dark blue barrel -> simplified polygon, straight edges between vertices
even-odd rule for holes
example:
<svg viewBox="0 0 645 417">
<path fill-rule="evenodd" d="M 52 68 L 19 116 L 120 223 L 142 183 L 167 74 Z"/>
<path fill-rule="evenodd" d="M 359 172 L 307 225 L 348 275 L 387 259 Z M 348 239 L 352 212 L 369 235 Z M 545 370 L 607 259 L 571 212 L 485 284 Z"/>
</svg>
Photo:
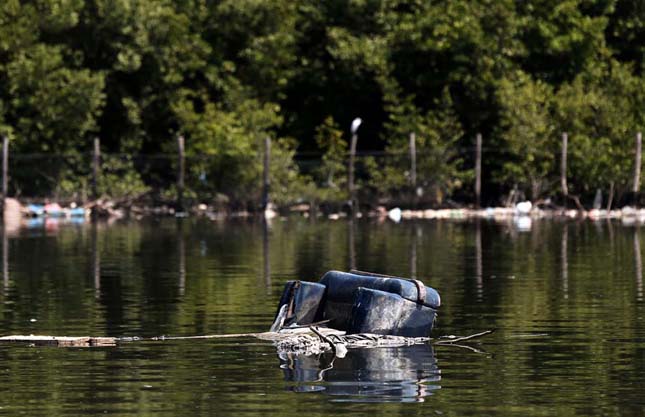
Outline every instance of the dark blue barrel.
<svg viewBox="0 0 645 417">
<path fill-rule="evenodd" d="M 329 326 L 337 329 L 346 330 L 352 317 L 352 310 L 355 300 L 357 288 L 364 288 L 377 290 L 397 295 L 406 300 L 436 310 L 440 305 L 440 297 L 435 289 L 425 286 L 419 281 L 410 280 L 402 278 L 363 273 L 349 273 L 338 271 L 329 271 L 321 278 L 320 283 L 325 285 L 327 289 L 323 318 L 330 320 Z"/>
<path fill-rule="evenodd" d="M 397 294 L 361 287 L 356 290 L 347 333 L 368 333 L 394 335 L 409 337 L 426 337 L 430 335 L 436 316 L 436 309 L 422 304 L 410 301 Z"/>
<path fill-rule="evenodd" d="M 423 305 L 437 309 L 441 304 L 440 297 L 437 291 L 430 287 L 424 286 L 421 292 L 425 292 L 421 298 L 419 285 L 424 285 L 418 281 L 399 277 L 380 275 L 369 273 L 365 273 L 356 271 L 351 273 L 338 271 L 329 271 L 323 275 L 319 282 L 328 287 L 328 297 L 338 301 L 351 299 L 355 290 L 359 287 L 374 289 L 400 295 L 402 297 L 410 301 L 419 302 Z"/>
<path fill-rule="evenodd" d="M 308 324 L 313 323 L 322 319 L 322 315 L 326 288 L 323 284 L 299 281 L 287 281 L 278 308 L 278 313 L 283 305 L 288 304 L 290 309 L 285 325 L 294 323 L 301 324 Z"/>
</svg>

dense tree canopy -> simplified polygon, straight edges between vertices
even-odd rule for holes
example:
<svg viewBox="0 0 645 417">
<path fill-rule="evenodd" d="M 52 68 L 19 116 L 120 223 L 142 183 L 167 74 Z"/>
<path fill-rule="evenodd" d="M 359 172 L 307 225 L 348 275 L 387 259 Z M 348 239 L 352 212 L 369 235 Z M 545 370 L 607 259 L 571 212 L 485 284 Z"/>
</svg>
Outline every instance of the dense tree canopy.
<svg viewBox="0 0 645 417">
<path fill-rule="evenodd" d="M 428 202 L 441 203 L 453 195 L 470 202 L 474 136 L 480 131 L 484 137 L 484 202 L 496 203 L 514 186 L 536 199 L 557 193 L 559 138 L 564 130 L 570 135 L 570 190 L 588 199 L 598 188 L 614 189 L 620 194 L 630 188 L 635 133 L 643 128 L 645 96 L 645 2 L 641 0 L 406 0 L 5 0 L 0 3 L 0 130 L 10 137 L 14 152 L 64 154 L 68 160 L 45 185 L 52 191 L 71 193 L 87 180 L 89 169 L 79 162 L 90 150 L 93 137 L 100 137 L 104 153 L 142 155 L 173 153 L 177 134 L 186 136 L 190 191 L 202 200 L 223 197 L 244 203 L 258 201 L 263 138 L 273 137 L 274 198 L 285 203 L 300 199 L 341 201 L 346 198 L 344 174 L 350 121 L 359 115 L 364 121 L 359 134 L 359 151 L 386 151 L 387 159 L 362 158 L 359 179 L 364 191 L 382 197 L 397 196 L 409 186 L 408 135 L 414 131 L 418 142 L 418 182 Z M 103 163 L 127 175 L 134 190 L 172 182 L 173 168 L 144 165 L 131 158 L 108 161 Z M 24 192 L 44 192 L 29 175 L 16 175 L 13 187 Z M 318 154 L 318 167 L 310 170 L 297 162 L 296 154 Z M 115 194 L 119 175 L 105 177 L 102 192 Z"/>
</svg>

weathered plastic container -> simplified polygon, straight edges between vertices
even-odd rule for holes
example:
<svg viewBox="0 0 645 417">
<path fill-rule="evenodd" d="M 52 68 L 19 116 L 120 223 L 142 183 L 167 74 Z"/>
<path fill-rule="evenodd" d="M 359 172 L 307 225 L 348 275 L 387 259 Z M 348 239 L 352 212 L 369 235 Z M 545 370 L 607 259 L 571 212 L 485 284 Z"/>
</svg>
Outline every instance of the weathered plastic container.
<svg viewBox="0 0 645 417">
<path fill-rule="evenodd" d="M 407 300 L 398 295 L 382 291 L 359 287 L 356 292 L 348 327 L 348 333 L 366 333 L 395 335 L 409 337 L 428 337 L 436 317 L 436 310 L 425 305 Z"/>
<path fill-rule="evenodd" d="M 355 271 L 350 272 L 330 271 L 325 274 L 318 283 L 299 281 L 287 281 L 278 308 L 278 313 L 272 329 L 276 329 L 293 324 L 304 325 L 326 320 L 329 327 L 345 331 L 350 334 L 361 333 L 389 334 L 410 337 L 421 337 L 430 335 L 436 316 L 437 309 L 440 305 L 440 297 L 436 290 L 426 286 L 420 281 Z"/>
<path fill-rule="evenodd" d="M 278 313 L 284 304 L 288 304 L 289 308 L 285 323 L 286 326 L 293 323 L 302 324 L 310 324 L 321 320 L 323 311 L 326 286 L 318 283 L 299 281 L 287 281 L 278 306 Z"/>
<path fill-rule="evenodd" d="M 364 288 L 378 290 L 392 294 L 398 294 L 401 298 L 436 310 L 440 305 L 440 297 L 435 289 L 425 286 L 419 281 L 410 280 L 402 278 L 365 273 L 350 273 L 338 271 L 328 271 L 319 282 L 327 287 L 326 300 L 322 318 L 330 320 L 329 326 L 337 329 L 348 330 L 357 289 Z"/>
</svg>

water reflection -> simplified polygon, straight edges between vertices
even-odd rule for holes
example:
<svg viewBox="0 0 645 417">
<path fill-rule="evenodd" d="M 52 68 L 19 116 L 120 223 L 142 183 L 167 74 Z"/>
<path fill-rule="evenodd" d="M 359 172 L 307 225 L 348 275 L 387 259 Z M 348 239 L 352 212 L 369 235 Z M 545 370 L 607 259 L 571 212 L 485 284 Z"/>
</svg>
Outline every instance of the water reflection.
<svg viewBox="0 0 645 417">
<path fill-rule="evenodd" d="M 2 263 L 3 285 L 4 293 L 6 294 L 9 288 L 9 269 L 8 265 L 9 251 L 9 247 L 8 234 L 6 226 L 3 226 L 1 229 L 2 253 Z"/>
<path fill-rule="evenodd" d="M 101 261 L 98 240 L 98 227 L 99 227 L 97 222 L 93 222 L 91 226 L 91 252 L 92 268 L 91 268 L 94 287 L 95 298 L 99 299 L 101 288 Z"/>
<path fill-rule="evenodd" d="M 643 271 L 641 250 L 640 243 L 640 239 L 639 235 L 640 229 L 637 227 L 635 227 L 633 235 L 634 260 L 635 266 L 636 283 L 637 291 L 637 300 L 642 302 L 643 298 Z"/>
<path fill-rule="evenodd" d="M 418 222 L 413 229 L 413 234 L 411 239 L 410 262 L 410 278 L 415 279 L 417 278 L 417 249 L 420 239 L 422 235 L 422 230 Z"/>
<path fill-rule="evenodd" d="M 520 233 L 513 223 L 441 221 L 382 222 L 360 219 L 349 221 L 314 221 L 292 218 L 269 225 L 250 220 L 219 222 L 194 218 L 105 223 L 76 226 L 60 221 L 58 230 L 40 221 L 0 236 L 4 297 L 0 288 L 0 334 L 49 334 L 126 336 L 193 335 L 258 332 L 269 328 L 284 282 L 289 279 L 315 280 L 328 270 L 356 266 L 397 275 L 416 275 L 440 291 L 444 303 L 439 316 L 436 335 L 467 334 L 494 328 L 499 332 L 481 342 L 489 355 L 477 355 L 461 349 L 442 349 L 439 353 L 442 376 L 430 346 L 391 349 L 351 350 L 346 358 L 283 356 L 278 369 L 274 346 L 253 339 L 215 341 L 135 343 L 94 350 L 30 348 L 25 346 L 0 346 L 0 391 L 8 393 L 0 401 L 0 414 L 43 416 L 98 414 L 129 416 L 233 415 L 244 417 L 272 415 L 320 417 L 337 413 L 361 415 L 431 415 L 434 411 L 450 415 L 588 415 L 603 409 L 622 415 L 642 415 L 645 408 L 642 392 L 645 358 L 642 345 L 645 337 L 641 227 L 622 227 L 620 221 L 586 222 L 535 220 L 529 233 Z M 397 403 L 369 405 L 363 402 L 424 401 L 413 409 Z M 319 392 L 311 395 L 297 395 L 292 392 Z"/>
<path fill-rule="evenodd" d="M 186 267 L 185 240 L 183 228 L 183 221 L 180 217 L 177 220 L 177 237 L 178 259 L 178 286 L 179 296 L 183 296 L 185 292 L 186 280 Z"/>
<path fill-rule="evenodd" d="M 269 241 L 270 224 L 268 219 L 263 219 L 262 226 L 262 241 L 263 263 L 263 271 L 264 281 L 267 292 L 267 294 L 271 294 L 271 279 L 270 256 L 270 239 Z"/>
<path fill-rule="evenodd" d="M 349 254 L 348 252 L 349 263 L 348 261 L 349 270 L 356 269 L 356 257 L 355 234 L 355 220 L 354 216 L 350 216 L 350 217 L 347 223 L 348 231 L 348 248 Z"/>
<path fill-rule="evenodd" d="M 569 294 L 568 290 L 569 286 L 568 269 L 569 271 L 568 252 L 568 225 L 564 224 L 562 228 L 561 243 L 560 247 L 561 251 L 561 275 L 562 283 L 564 298 L 568 300 Z"/>
<path fill-rule="evenodd" d="M 475 271 L 477 287 L 477 297 L 478 301 L 482 301 L 483 295 L 483 272 L 482 249 L 482 243 L 481 222 L 477 220 L 476 224 L 475 235 Z"/>
<path fill-rule="evenodd" d="M 432 345 L 417 345 L 408 347 L 394 348 L 350 349 L 345 358 L 334 358 L 332 354 L 315 355 L 311 356 L 288 354 L 279 355 L 280 367 L 283 371 L 285 380 L 289 382 L 288 389 L 297 392 L 320 392 L 336 397 L 333 401 L 352 402 L 423 402 L 425 398 L 440 388 L 441 372 L 437 365 Z"/>
</svg>

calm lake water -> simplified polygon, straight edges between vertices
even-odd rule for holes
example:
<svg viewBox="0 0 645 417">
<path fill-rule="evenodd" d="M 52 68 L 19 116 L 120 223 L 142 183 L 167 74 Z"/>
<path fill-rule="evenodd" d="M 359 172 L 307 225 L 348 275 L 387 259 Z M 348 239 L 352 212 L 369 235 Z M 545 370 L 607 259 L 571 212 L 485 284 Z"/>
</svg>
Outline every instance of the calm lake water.
<svg viewBox="0 0 645 417">
<path fill-rule="evenodd" d="M 0 335 L 35 334 L 141 337 L 257 332 L 268 330 L 286 279 L 317 280 L 326 270 L 356 268 L 383 273 L 417 277 L 440 292 L 443 303 L 434 335 L 468 334 L 490 329 L 497 331 L 467 348 L 425 345 L 393 349 L 351 350 L 346 358 L 278 356 L 271 343 L 249 338 L 182 341 L 137 341 L 104 348 L 57 348 L 0 344 L 0 415 L 61 416 L 104 414 L 123 416 L 323 416 L 332 415 L 410 416 L 645 415 L 645 307 L 642 259 L 645 229 L 614 222 L 533 222 L 529 231 L 527 225 L 438 221 L 391 223 L 336 221 L 276 220 L 266 230 L 262 223 L 249 221 L 218 223 L 201 219 L 162 220 L 125 223 L 72 225 L 38 224 L 4 236 L 0 303 Z"/>
</svg>

